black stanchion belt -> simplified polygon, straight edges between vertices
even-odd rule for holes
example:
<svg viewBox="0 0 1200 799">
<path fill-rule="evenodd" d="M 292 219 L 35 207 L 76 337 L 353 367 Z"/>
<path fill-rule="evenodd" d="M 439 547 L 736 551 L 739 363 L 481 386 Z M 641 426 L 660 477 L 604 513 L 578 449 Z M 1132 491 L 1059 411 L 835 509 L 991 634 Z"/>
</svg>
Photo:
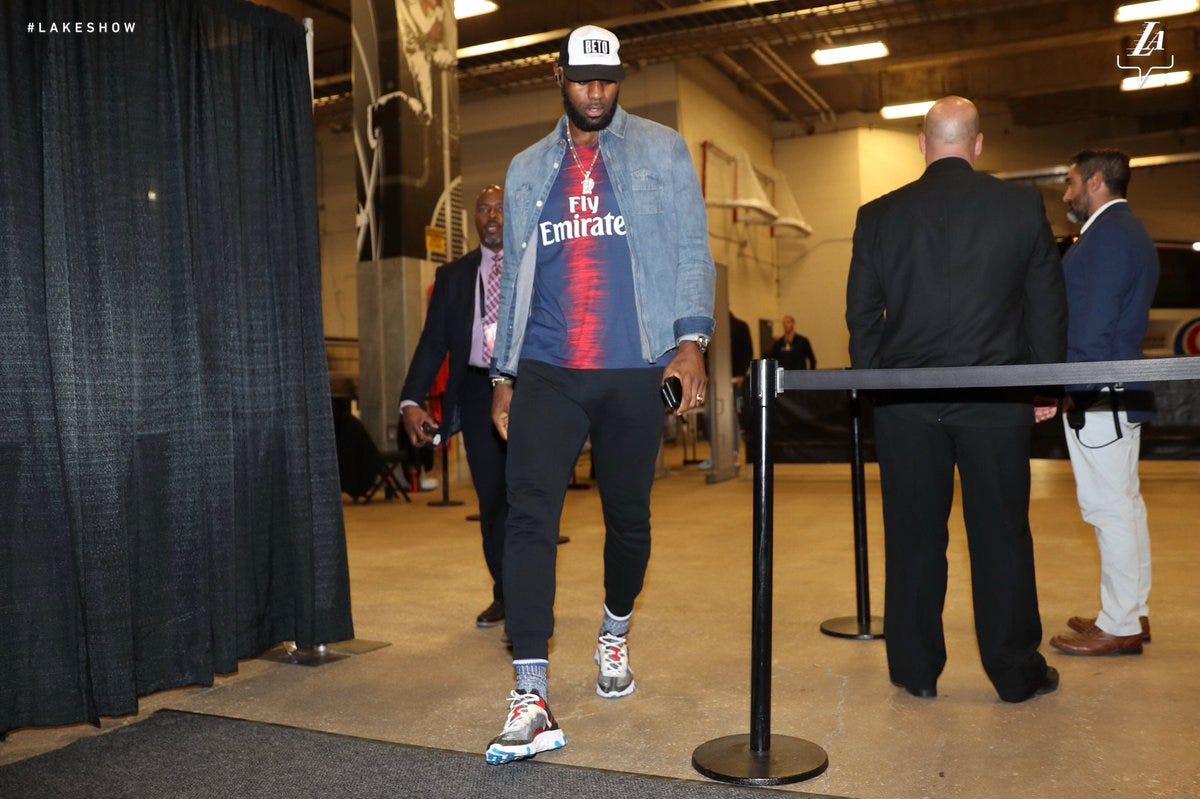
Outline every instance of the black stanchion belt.
<svg viewBox="0 0 1200 799">
<path fill-rule="evenodd" d="M 1114 361 L 1020 365 L 831 370 L 778 370 L 777 390 L 781 393 L 786 390 L 881 390 L 947 388 L 971 388 L 1121 383 L 1126 382 L 1200 379 L 1200 356 Z"/>
<path fill-rule="evenodd" d="M 775 396 L 787 390 L 886 390 L 1025 387 L 1200 379 L 1200 357 L 1026 365 L 827 370 L 771 370 L 772 360 L 755 360 L 751 368 L 752 401 L 755 408 L 754 435 L 758 442 L 754 480 L 754 555 L 751 698 L 751 733 L 713 739 L 695 748 L 692 767 L 712 779 L 741 784 L 776 785 L 800 781 L 824 772 L 829 762 L 823 749 L 812 742 L 788 736 L 772 736 L 770 725 L 771 647 L 772 610 L 773 464 L 771 457 L 770 412 Z"/>
</svg>

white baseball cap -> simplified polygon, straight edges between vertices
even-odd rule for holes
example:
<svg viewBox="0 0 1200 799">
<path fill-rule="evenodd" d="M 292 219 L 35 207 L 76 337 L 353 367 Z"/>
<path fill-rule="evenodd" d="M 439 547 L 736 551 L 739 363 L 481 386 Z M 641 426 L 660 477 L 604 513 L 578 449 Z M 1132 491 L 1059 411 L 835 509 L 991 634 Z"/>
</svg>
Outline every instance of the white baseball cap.
<svg viewBox="0 0 1200 799">
<path fill-rule="evenodd" d="M 591 24 L 572 30 L 563 41 L 560 49 L 559 64 L 568 80 L 582 82 L 594 80 L 621 81 L 626 77 L 619 55 L 620 40 L 610 31 Z"/>
</svg>

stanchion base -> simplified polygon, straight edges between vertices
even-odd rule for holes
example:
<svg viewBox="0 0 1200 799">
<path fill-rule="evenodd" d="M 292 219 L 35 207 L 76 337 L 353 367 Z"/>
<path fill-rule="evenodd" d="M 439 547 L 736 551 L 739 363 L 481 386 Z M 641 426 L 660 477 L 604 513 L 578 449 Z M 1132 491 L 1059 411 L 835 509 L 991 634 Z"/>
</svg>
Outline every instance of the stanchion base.
<svg viewBox="0 0 1200 799">
<path fill-rule="evenodd" d="M 884 638 L 883 619 L 872 615 L 866 625 L 861 625 L 857 617 L 842 617 L 826 620 L 820 626 L 821 633 L 835 637 L 848 638 L 862 640 L 875 640 Z"/>
<path fill-rule="evenodd" d="M 428 501 L 427 505 L 431 507 L 454 507 L 464 505 L 463 501 L 445 500 Z"/>
<path fill-rule="evenodd" d="M 761 753 L 751 752 L 749 733 L 713 739 L 694 749 L 692 767 L 701 774 L 713 780 L 742 785 L 768 786 L 795 783 L 820 775 L 828 768 L 828 758 L 824 749 L 807 740 L 781 735 L 769 735 L 770 749 Z"/>
</svg>

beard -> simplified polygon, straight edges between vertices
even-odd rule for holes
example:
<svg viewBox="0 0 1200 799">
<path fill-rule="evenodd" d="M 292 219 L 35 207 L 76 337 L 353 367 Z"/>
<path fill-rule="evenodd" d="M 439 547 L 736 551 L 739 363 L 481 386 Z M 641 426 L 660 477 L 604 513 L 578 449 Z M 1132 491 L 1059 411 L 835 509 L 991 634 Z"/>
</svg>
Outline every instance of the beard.
<svg viewBox="0 0 1200 799">
<path fill-rule="evenodd" d="M 1077 200 L 1068 203 L 1068 210 L 1066 215 L 1069 221 L 1075 224 L 1082 224 L 1087 221 L 1090 215 L 1086 203 Z"/>
<path fill-rule="evenodd" d="M 564 110 L 570 121 L 578 130 L 586 132 L 598 131 L 607 128 L 615 115 L 619 100 L 619 88 L 613 99 L 612 104 L 604 115 L 594 121 L 583 115 L 570 100 L 564 84 L 560 89 L 562 96 Z"/>
</svg>

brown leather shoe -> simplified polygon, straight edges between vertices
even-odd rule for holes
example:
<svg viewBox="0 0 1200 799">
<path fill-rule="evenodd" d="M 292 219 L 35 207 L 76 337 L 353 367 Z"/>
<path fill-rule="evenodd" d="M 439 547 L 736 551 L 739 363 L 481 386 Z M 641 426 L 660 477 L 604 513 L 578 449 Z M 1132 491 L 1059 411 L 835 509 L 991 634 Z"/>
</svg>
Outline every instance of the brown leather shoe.
<svg viewBox="0 0 1200 799">
<path fill-rule="evenodd" d="M 1084 633 L 1096 626 L 1096 617 L 1089 618 L 1085 617 L 1074 616 L 1068 619 L 1067 625 L 1073 630 L 1080 633 Z M 1147 616 L 1139 616 L 1139 620 L 1141 627 L 1141 639 L 1143 643 L 1149 643 L 1151 640 L 1150 624 Z"/>
<path fill-rule="evenodd" d="M 1069 655 L 1092 656 L 1119 654 L 1141 654 L 1143 650 L 1141 636 L 1136 634 L 1131 636 L 1114 636 L 1106 633 L 1096 626 L 1092 626 L 1089 630 L 1076 635 L 1064 636 L 1055 636 L 1049 641 L 1052 646 Z"/>
</svg>

